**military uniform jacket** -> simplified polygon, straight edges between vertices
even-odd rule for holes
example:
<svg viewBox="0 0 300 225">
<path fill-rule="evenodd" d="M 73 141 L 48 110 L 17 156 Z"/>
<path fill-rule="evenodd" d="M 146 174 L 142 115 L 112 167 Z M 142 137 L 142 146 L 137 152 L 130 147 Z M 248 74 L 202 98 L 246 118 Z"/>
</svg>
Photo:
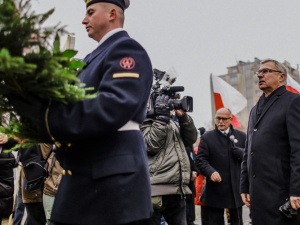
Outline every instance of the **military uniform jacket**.
<svg viewBox="0 0 300 225">
<path fill-rule="evenodd" d="M 234 135 L 238 142 L 234 144 L 237 147 L 244 148 L 245 146 L 246 134 L 230 126 L 230 130 L 227 136 L 223 134 L 217 129 L 206 132 L 201 138 L 201 139 L 196 159 L 197 166 L 201 173 L 203 173 L 206 178 L 206 205 L 215 208 L 237 208 L 243 205 L 239 191 L 240 185 L 241 161 L 242 157 L 239 159 L 234 156 L 232 152 L 232 148 L 233 144 L 229 137 L 230 135 Z M 222 182 L 214 182 L 210 180 L 211 174 L 216 171 L 219 173 L 222 179 Z"/>
<path fill-rule="evenodd" d="M 68 147 L 64 152 L 60 161 L 65 173 L 61 180 L 56 196 L 53 208 L 51 220 L 59 223 L 82 224 L 88 225 L 101 224 L 121 224 L 150 217 L 152 211 L 150 185 L 144 139 L 140 130 L 129 130 L 117 131 L 129 121 L 140 123 L 146 118 L 146 105 L 148 100 L 153 79 L 152 65 L 146 52 L 141 45 L 129 37 L 126 31 L 121 31 L 112 35 L 85 58 L 86 67 L 80 74 L 81 82 L 85 83 L 87 87 L 94 87 L 98 94 L 96 98 L 85 100 L 72 105 L 54 104 L 50 106 L 48 122 L 51 135 L 58 141 L 62 143 L 68 143 Z M 50 140 L 45 126 L 43 130 L 45 138 Z"/>
<path fill-rule="evenodd" d="M 242 166 L 241 185 L 241 193 L 250 193 L 251 205 L 251 215 L 253 224 L 258 225 L 272 224 L 273 225 L 292 225 L 300 224 L 300 214 L 298 211 L 298 216 L 292 219 L 287 218 L 278 210 L 280 206 L 284 204 L 290 196 L 300 196 L 300 128 L 299 124 L 300 118 L 300 95 L 295 94 L 287 91 L 285 87 L 281 87 L 272 95 L 266 104 L 259 118 L 256 117 L 257 104 L 251 111 L 249 119 L 248 130 L 245 153 Z"/>
</svg>

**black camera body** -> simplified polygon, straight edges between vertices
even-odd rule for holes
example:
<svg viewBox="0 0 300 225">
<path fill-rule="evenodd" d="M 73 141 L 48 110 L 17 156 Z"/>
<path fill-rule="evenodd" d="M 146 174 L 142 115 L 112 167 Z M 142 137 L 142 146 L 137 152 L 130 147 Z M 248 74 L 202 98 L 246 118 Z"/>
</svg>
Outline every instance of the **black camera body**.
<svg viewBox="0 0 300 225">
<path fill-rule="evenodd" d="M 154 78 L 156 82 L 153 84 L 148 105 L 147 116 L 150 117 L 155 115 L 154 107 L 156 98 L 161 95 L 168 95 L 170 98 L 169 102 L 165 107 L 170 111 L 174 109 L 176 110 L 180 109 L 186 112 L 192 112 L 193 110 L 193 98 L 190 96 L 184 96 L 184 97 L 180 99 L 180 93 L 177 92 L 183 92 L 185 87 L 181 86 L 171 86 L 175 81 L 175 79 L 171 80 L 170 80 L 165 76 L 167 72 L 160 71 L 156 69 L 154 69 Z M 161 85 L 160 81 L 161 81 L 163 77 L 166 77 L 165 81 L 171 85 L 161 87 Z"/>
</svg>

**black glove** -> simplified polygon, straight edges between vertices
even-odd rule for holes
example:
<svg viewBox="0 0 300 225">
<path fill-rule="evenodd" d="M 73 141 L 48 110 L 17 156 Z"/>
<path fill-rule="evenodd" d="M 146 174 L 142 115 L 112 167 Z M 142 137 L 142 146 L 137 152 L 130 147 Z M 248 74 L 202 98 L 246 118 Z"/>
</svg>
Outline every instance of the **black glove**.
<svg viewBox="0 0 300 225">
<path fill-rule="evenodd" d="M 286 203 L 281 206 L 280 206 L 279 210 L 288 218 L 292 218 L 293 216 L 297 216 L 297 210 L 296 210 L 292 208 L 289 199 Z"/>
<path fill-rule="evenodd" d="M 169 123 L 171 117 L 170 116 L 170 110 L 168 105 L 170 98 L 168 95 L 158 95 L 155 101 L 155 107 L 154 105 L 156 119 L 164 122 Z"/>
<path fill-rule="evenodd" d="M 235 147 L 234 147 L 231 149 L 233 154 L 236 159 L 241 160 L 242 160 L 243 156 L 244 150 L 243 148 Z"/>
<path fill-rule="evenodd" d="M 30 95 L 21 96 L 19 95 L 12 95 L 7 98 L 9 102 L 12 106 L 19 116 L 24 117 L 31 119 L 35 121 L 39 121 L 42 116 L 44 116 L 44 114 L 43 110 L 45 110 L 47 106 L 47 102 L 43 103 L 42 100 Z"/>
</svg>

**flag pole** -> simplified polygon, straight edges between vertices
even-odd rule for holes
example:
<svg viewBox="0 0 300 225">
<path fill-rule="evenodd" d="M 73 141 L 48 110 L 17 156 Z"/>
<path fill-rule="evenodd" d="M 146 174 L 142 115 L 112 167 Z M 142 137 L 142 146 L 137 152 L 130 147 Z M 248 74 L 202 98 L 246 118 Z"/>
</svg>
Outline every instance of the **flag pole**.
<svg viewBox="0 0 300 225">
<path fill-rule="evenodd" d="M 75 50 L 74 49 L 75 45 L 75 37 L 74 37 L 70 35 L 69 36 L 68 34 L 67 39 L 65 43 L 64 50 L 71 49 Z"/>
<path fill-rule="evenodd" d="M 215 103 L 214 94 L 213 83 L 212 78 L 212 74 L 210 74 L 210 84 L 211 100 L 211 104 L 212 120 L 212 127 L 214 127 L 214 123 L 215 111 Z"/>
</svg>

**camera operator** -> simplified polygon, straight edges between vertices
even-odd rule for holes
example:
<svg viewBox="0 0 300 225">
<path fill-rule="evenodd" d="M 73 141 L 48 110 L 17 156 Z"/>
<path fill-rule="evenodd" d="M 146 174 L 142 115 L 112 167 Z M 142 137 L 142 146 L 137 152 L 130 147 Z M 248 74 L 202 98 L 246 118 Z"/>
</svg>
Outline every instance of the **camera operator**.
<svg viewBox="0 0 300 225">
<path fill-rule="evenodd" d="M 188 187 L 191 177 L 190 164 L 185 145 L 193 145 L 197 138 L 197 130 L 191 117 L 182 109 L 170 108 L 170 103 L 173 99 L 167 94 L 160 94 L 153 100 L 154 108 L 154 114 L 148 115 L 141 127 L 146 142 L 151 185 L 152 200 L 154 212 L 150 219 L 146 220 L 143 224 L 147 225 L 154 224 L 160 224 L 161 217 L 163 216 L 168 224 L 173 225 L 186 225 L 186 208 L 185 195 L 192 193 Z"/>
</svg>

